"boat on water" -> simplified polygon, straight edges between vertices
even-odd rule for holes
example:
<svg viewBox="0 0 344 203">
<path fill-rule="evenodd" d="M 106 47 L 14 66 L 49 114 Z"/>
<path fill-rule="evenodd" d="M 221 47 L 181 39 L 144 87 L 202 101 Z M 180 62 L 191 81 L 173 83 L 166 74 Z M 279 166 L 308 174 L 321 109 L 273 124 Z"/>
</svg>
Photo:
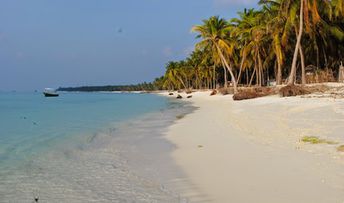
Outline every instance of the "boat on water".
<svg viewBox="0 0 344 203">
<path fill-rule="evenodd" d="M 45 88 L 43 92 L 44 96 L 47 97 L 58 97 L 59 95 L 55 89 L 51 88 Z"/>
</svg>

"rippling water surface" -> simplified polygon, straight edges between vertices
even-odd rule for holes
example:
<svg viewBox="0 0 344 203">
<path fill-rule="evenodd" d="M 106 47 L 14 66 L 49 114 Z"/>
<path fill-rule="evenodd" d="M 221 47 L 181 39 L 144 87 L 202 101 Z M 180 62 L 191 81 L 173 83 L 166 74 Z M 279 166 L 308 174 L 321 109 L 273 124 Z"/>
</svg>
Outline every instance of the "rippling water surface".
<svg viewBox="0 0 344 203">
<path fill-rule="evenodd" d="M 187 104 L 174 101 L 160 96 L 148 94 L 73 93 L 62 93 L 58 98 L 46 98 L 38 93 L 0 93 L 0 202 L 32 202 L 36 196 L 43 202 L 178 202 L 183 201 L 179 195 L 164 186 L 169 180 L 180 176 L 168 155 L 173 146 L 162 139 L 163 133 L 169 125 L 175 121 L 177 115 L 184 114 L 192 110 Z M 162 164 L 156 164 L 158 160 Z"/>
</svg>

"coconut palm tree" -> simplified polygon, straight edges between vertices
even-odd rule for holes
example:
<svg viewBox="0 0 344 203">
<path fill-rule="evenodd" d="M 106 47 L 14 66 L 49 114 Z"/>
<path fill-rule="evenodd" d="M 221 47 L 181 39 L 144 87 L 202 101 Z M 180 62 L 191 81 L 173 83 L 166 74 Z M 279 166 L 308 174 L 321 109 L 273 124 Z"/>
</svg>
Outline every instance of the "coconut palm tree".
<svg viewBox="0 0 344 203">
<path fill-rule="evenodd" d="M 286 18 L 283 14 L 281 8 L 283 0 L 259 0 L 259 4 L 263 6 L 262 10 L 268 21 L 266 25 L 267 34 L 271 37 L 273 51 L 275 55 L 277 67 L 276 76 L 276 82 L 277 86 L 282 84 L 282 66 L 284 62 L 284 49 L 287 47 L 283 47 L 281 42 L 285 24 Z"/>
<path fill-rule="evenodd" d="M 157 84 L 163 83 L 164 88 L 203 88 L 216 87 L 216 81 L 223 82 L 227 85 L 226 76 L 229 71 L 236 92 L 237 84 L 243 81 L 242 77 L 246 78 L 246 84 L 251 85 L 254 81 L 258 86 L 265 85 L 265 80 L 275 76 L 277 84 L 281 84 L 283 75 L 289 74 L 288 81 L 289 85 L 295 84 L 297 68 L 301 64 L 301 82 L 305 85 L 305 65 L 316 65 L 320 69 L 324 67 L 335 68 L 344 56 L 344 18 L 343 14 L 344 8 L 343 0 L 259 0 L 262 6 L 260 10 L 251 9 L 240 12 L 238 18 L 227 21 L 218 17 L 212 17 L 203 21 L 202 25 L 194 26 L 192 30 L 198 33 L 201 40 L 196 46 L 196 50 L 185 60 L 167 64 L 166 74 Z M 224 74 L 223 78 L 215 79 L 218 74 Z M 222 67 L 225 71 L 215 68 Z"/>
<path fill-rule="evenodd" d="M 186 74 L 184 68 L 183 70 L 182 62 L 177 62 L 169 61 L 166 68 L 166 77 L 165 86 L 169 86 L 174 88 L 172 89 L 178 88 L 176 89 L 181 89 L 182 86 L 185 89 L 187 89 L 187 87 L 184 79 Z"/>
<path fill-rule="evenodd" d="M 265 51 L 267 40 L 269 37 L 266 32 L 265 23 L 266 20 L 263 12 L 261 11 L 257 11 L 253 9 L 249 9 L 251 10 L 246 11 L 241 15 L 242 19 L 236 21 L 237 25 L 233 32 L 242 43 L 243 41 L 243 45 L 241 48 L 241 54 L 242 58 L 241 63 L 241 70 L 244 64 L 244 60 L 251 57 L 254 62 L 254 73 L 256 77 L 256 81 L 257 85 L 262 86 L 264 82 L 263 65 L 264 61 L 263 59 L 266 54 L 266 49 Z"/>
<path fill-rule="evenodd" d="M 213 16 L 208 19 L 203 20 L 203 25 L 197 25 L 192 28 L 192 31 L 200 34 L 196 38 L 202 38 L 202 41 L 196 44 L 196 49 L 201 50 L 208 49 L 208 48 L 212 51 L 213 59 L 218 59 L 219 58 L 224 67 L 226 67 L 230 74 L 234 89 L 234 92 L 237 92 L 237 82 L 235 76 L 233 72 L 233 67 L 229 65 L 228 60 L 232 53 L 232 49 L 228 43 L 229 31 L 230 28 L 227 21 L 217 16 Z M 219 60 L 214 60 L 217 61 Z"/>
<path fill-rule="evenodd" d="M 293 56 L 292 64 L 290 74 L 288 80 L 288 85 L 295 85 L 297 58 L 300 51 L 301 56 L 301 60 L 303 60 L 303 53 L 301 43 L 303 33 L 305 28 L 308 32 L 312 32 L 311 26 L 314 25 L 318 24 L 321 20 L 321 18 L 318 12 L 317 0 L 300 0 L 298 1 L 293 1 L 294 5 L 290 7 L 291 18 L 295 19 L 295 14 L 296 14 L 295 10 L 296 6 L 295 5 L 299 5 L 298 9 L 299 11 L 299 17 L 298 15 L 299 25 L 298 23 L 299 28 L 294 30 L 297 36 L 296 40 L 296 44 Z M 303 68 L 302 73 L 302 84 L 304 84 L 305 83 L 304 78 L 304 70 Z M 304 63 L 302 66 L 304 68 Z"/>
</svg>

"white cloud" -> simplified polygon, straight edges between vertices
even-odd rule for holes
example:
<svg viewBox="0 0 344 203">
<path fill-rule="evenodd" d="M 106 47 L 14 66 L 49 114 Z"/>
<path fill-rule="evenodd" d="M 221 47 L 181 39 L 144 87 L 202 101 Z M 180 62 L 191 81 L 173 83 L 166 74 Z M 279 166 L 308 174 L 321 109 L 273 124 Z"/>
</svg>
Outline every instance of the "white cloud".
<svg viewBox="0 0 344 203">
<path fill-rule="evenodd" d="M 236 6 L 249 6 L 256 5 L 258 2 L 258 0 L 213 0 L 214 4 L 218 7 L 225 6 L 235 5 Z"/>
</svg>

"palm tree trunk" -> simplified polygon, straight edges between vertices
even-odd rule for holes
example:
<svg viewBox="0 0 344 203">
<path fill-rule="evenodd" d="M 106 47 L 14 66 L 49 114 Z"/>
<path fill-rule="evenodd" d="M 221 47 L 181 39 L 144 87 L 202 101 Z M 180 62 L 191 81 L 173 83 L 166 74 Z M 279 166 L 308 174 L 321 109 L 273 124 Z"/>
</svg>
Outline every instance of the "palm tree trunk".
<svg viewBox="0 0 344 203">
<path fill-rule="evenodd" d="M 180 81 L 184 88 L 185 89 L 187 89 L 187 87 L 184 82 L 180 77 L 177 77 L 179 81 Z"/>
<path fill-rule="evenodd" d="M 300 20 L 299 31 L 297 38 L 297 42 L 296 44 L 294 53 L 293 58 L 292 65 L 288 81 L 288 85 L 294 85 L 295 83 L 296 69 L 296 65 L 298 56 L 298 52 L 300 45 L 302 37 L 303 29 L 303 14 L 304 0 L 301 0 L 300 13 L 300 17 L 299 15 Z"/>
<path fill-rule="evenodd" d="M 249 75 L 247 67 L 246 69 L 246 85 L 250 84 L 249 83 Z"/>
<path fill-rule="evenodd" d="M 263 78 L 264 76 L 263 71 L 262 62 L 259 51 L 258 54 L 258 62 L 259 76 L 260 80 L 259 78 L 259 86 L 261 87 L 263 83 L 264 78 Z"/>
<path fill-rule="evenodd" d="M 234 89 L 234 93 L 237 93 L 237 82 L 235 77 L 232 71 L 232 69 L 228 64 L 220 48 L 216 45 L 217 48 L 222 62 L 223 62 L 230 73 L 233 84 Z"/>
<path fill-rule="evenodd" d="M 253 79 L 256 72 L 256 69 L 254 69 L 254 70 L 251 77 L 249 84 L 249 87 L 252 85 Z"/>
<path fill-rule="evenodd" d="M 224 88 L 227 88 L 228 81 L 227 78 L 227 72 L 224 64 L 222 61 L 224 73 Z"/>
<path fill-rule="evenodd" d="M 214 62 L 213 69 L 213 89 L 217 88 L 216 87 L 216 66 Z"/>
<path fill-rule="evenodd" d="M 259 84 L 259 81 L 260 77 L 259 76 L 259 72 L 257 62 L 255 58 L 255 63 L 254 67 L 255 71 L 254 70 L 256 77 L 256 86 L 260 85 Z"/>
<path fill-rule="evenodd" d="M 322 48 L 324 59 L 325 64 L 323 65 L 328 66 L 328 62 L 326 53 L 324 48 Z"/>
<path fill-rule="evenodd" d="M 243 67 L 244 62 L 246 57 L 244 56 L 246 55 L 244 55 L 241 62 L 240 67 L 239 76 L 238 74 L 237 82 L 240 83 L 242 73 Z"/>
<path fill-rule="evenodd" d="M 279 59 L 277 57 L 277 70 L 276 83 L 277 85 L 281 85 L 282 83 L 282 69 L 281 64 Z"/>
<path fill-rule="evenodd" d="M 270 84 L 269 85 L 270 80 L 270 76 L 269 73 L 270 75 L 269 68 L 267 68 L 266 73 L 266 77 L 267 75 L 266 80 L 266 85 L 269 86 Z"/>
<path fill-rule="evenodd" d="M 301 61 L 302 75 L 302 85 L 306 85 L 305 71 L 305 67 L 304 56 L 301 44 L 301 42 L 299 48 Z"/>
</svg>

